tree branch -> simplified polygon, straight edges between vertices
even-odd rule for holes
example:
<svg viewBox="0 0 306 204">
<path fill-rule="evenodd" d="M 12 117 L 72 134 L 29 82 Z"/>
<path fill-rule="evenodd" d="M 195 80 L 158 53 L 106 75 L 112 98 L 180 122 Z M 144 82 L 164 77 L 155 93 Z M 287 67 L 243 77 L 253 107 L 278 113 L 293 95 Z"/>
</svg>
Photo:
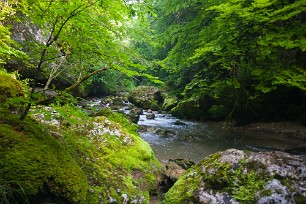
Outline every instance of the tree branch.
<svg viewBox="0 0 306 204">
<path fill-rule="evenodd" d="M 96 70 L 93 72 L 85 76 L 78 81 L 76 83 L 69 87 L 65 89 L 65 91 L 70 93 L 76 89 L 80 84 L 88 79 L 94 75 L 95 75 L 100 72 L 103 71 L 105 71 L 109 69 L 110 68 L 105 67 L 103 68 L 99 68 L 101 69 Z"/>
<path fill-rule="evenodd" d="M 58 38 L 62 30 L 69 20 L 81 12 L 95 4 L 98 1 L 96 1 L 93 3 L 88 5 L 81 9 L 80 8 L 85 5 L 83 4 L 77 7 L 71 12 L 70 13 L 66 20 L 60 25 L 59 29 L 55 35 L 54 34 L 55 31 L 60 18 L 59 16 L 56 18 L 54 23 L 52 27 L 50 35 L 46 43 L 45 47 L 42 51 L 41 54 L 40 59 L 36 68 L 38 72 L 40 72 L 42 68 L 42 65 L 45 61 L 45 56 L 47 52 L 47 48 L 51 46 Z M 28 113 L 30 109 L 32 104 L 30 103 L 28 103 L 25 109 L 20 118 L 20 120 L 24 120 Z M 37 81 L 38 80 L 34 80 L 34 81 L 30 95 L 30 99 L 33 100 L 33 96 L 35 92 Z"/>
</svg>

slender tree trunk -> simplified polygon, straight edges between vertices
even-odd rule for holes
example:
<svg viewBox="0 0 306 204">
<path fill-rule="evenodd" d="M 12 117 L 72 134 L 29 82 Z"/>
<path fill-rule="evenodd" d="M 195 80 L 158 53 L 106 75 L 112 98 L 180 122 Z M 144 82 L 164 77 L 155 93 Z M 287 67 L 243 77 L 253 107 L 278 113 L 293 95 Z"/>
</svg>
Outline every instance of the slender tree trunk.
<svg viewBox="0 0 306 204">
<path fill-rule="evenodd" d="M 66 25 L 70 19 L 76 16 L 83 11 L 93 5 L 93 4 L 92 4 L 88 6 L 84 5 L 80 5 L 70 12 L 69 16 L 60 24 L 59 23 L 60 18 L 61 20 L 61 16 L 58 16 L 55 20 L 52 26 L 50 34 L 46 42 L 45 47 L 42 51 L 41 54 L 40 59 L 36 68 L 36 69 L 38 73 L 42 71 L 42 66 L 43 64 L 46 60 L 47 49 L 53 44 L 57 41 L 63 29 Z M 26 107 L 20 118 L 20 120 L 24 120 L 28 113 L 33 103 L 29 102 Z M 30 96 L 30 100 L 33 100 L 37 82 L 37 79 L 34 79 L 34 82 L 32 86 L 32 90 Z M 95 4 L 96 2 L 93 3 Z"/>
<path fill-rule="evenodd" d="M 104 71 L 108 69 L 107 67 L 103 67 L 105 68 L 101 68 L 85 76 L 77 81 L 76 83 L 69 87 L 65 89 L 65 91 L 70 93 L 74 91 L 80 84 L 88 79 L 93 76 L 102 71 Z"/>
<path fill-rule="evenodd" d="M 53 69 L 52 69 L 47 81 L 47 82 L 43 90 L 45 91 L 45 90 L 49 89 L 49 85 L 50 87 L 51 82 L 54 78 L 54 76 Z"/>
<path fill-rule="evenodd" d="M 55 67 L 53 67 L 50 73 L 46 84 L 44 88 L 44 90 L 47 90 L 49 87 L 53 79 L 57 77 L 61 72 L 65 70 L 65 68 L 64 68 L 60 71 L 58 71 L 66 59 L 67 55 L 67 54 L 66 52 L 65 56 L 62 57 L 62 59 L 59 64 Z"/>
<path fill-rule="evenodd" d="M 37 66 L 37 69 L 36 69 L 38 73 L 41 72 L 42 68 L 42 65 L 44 61 L 47 49 L 45 48 L 42 52 L 40 60 Z M 29 102 L 26 107 L 20 118 L 20 120 L 24 120 L 28 113 L 32 105 L 32 102 Z M 34 81 L 32 85 L 32 89 L 30 95 L 30 101 L 34 100 L 33 99 L 36 88 L 37 81 L 35 78 Z M 46 44 L 47 46 L 48 48 L 48 43 Z"/>
<path fill-rule="evenodd" d="M 70 93 L 74 91 L 79 85 L 91 77 L 98 73 L 102 71 L 105 71 L 110 68 L 105 67 L 103 68 L 101 68 L 85 76 L 77 81 L 76 83 L 69 87 L 64 90 L 69 93 Z M 54 95 L 49 97 L 48 98 L 36 101 L 36 104 L 44 104 L 44 102 L 49 101 L 58 96 L 60 94 L 56 94 L 58 95 Z"/>
</svg>

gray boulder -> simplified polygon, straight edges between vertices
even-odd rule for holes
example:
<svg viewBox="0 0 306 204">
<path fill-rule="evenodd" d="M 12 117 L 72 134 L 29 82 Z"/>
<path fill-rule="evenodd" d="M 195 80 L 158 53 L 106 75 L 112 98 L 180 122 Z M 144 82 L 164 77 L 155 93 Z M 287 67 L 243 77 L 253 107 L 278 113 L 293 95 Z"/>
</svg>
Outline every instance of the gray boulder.
<svg viewBox="0 0 306 204">
<path fill-rule="evenodd" d="M 147 119 L 151 120 L 155 119 L 155 114 L 153 113 L 147 113 L 146 116 Z"/>
<path fill-rule="evenodd" d="M 223 152 L 218 152 L 207 157 L 198 164 L 187 171 L 175 184 L 167 193 L 165 197 L 164 203 L 249 203 L 282 203 L 286 204 L 295 203 L 306 203 L 306 161 L 305 156 L 297 156 L 282 152 L 261 152 L 257 153 L 242 151 L 234 149 L 230 149 Z"/>
</svg>

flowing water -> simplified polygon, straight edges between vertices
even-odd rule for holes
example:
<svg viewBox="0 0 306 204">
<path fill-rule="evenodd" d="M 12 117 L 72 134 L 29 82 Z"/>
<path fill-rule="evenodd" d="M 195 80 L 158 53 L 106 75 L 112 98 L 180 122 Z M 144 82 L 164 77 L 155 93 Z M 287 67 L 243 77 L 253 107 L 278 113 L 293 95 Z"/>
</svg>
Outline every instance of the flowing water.
<svg viewBox="0 0 306 204">
<path fill-rule="evenodd" d="M 230 148 L 234 148 L 243 150 L 260 151 L 283 150 L 292 146 L 298 145 L 301 141 L 290 138 L 280 135 L 275 136 L 267 134 L 241 131 L 226 129 L 222 128 L 221 123 L 209 122 L 197 122 L 185 120 L 179 120 L 180 124 L 175 124 L 178 120 L 177 118 L 173 117 L 169 114 L 161 114 L 154 112 L 156 117 L 152 120 L 147 119 L 146 116 L 147 112 L 140 116 L 138 124 L 143 130 L 139 132 L 140 136 L 149 143 L 155 153 L 156 157 L 161 161 L 177 158 L 189 159 L 195 162 L 201 161 L 204 157 L 216 152 L 225 150 Z"/>
<path fill-rule="evenodd" d="M 155 153 L 156 157 L 161 161 L 178 158 L 185 159 L 189 159 L 195 162 L 199 162 L 205 157 L 213 153 L 231 148 L 254 151 L 262 151 L 285 150 L 291 147 L 299 146 L 300 144 L 306 142 L 295 138 L 290 138 L 285 135 L 273 135 L 266 133 L 254 132 L 222 128 L 221 123 L 211 122 L 199 122 L 187 120 L 180 120 L 168 114 L 162 114 L 155 112 L 155 119 L 147 119 L 146 116 L 147 112 L 145 110 L 142 116 L 141 114 L 138 124 L 140 128 L 139 134 L 144 140 L 148 142 Z M 90 106 L 98 110 L 102 108 L 100 99 L 89 102 Z M 129 113 L 127 109 L 128 103 L 120 110 Z M 109 103 L 103 106 L 105 107 L 109 107 Z M 176 124 L 177 120 L 181 123 Z"/>
</svg>

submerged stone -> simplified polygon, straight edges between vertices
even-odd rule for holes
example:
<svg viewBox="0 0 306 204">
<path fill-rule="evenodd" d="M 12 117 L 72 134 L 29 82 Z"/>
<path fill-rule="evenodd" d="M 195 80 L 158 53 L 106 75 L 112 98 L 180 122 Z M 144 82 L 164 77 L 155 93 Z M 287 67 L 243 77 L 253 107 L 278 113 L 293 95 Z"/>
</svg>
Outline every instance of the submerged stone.
<svg viewBox="0 0 306 204">
<path fill-rule="evenodd" d="M 178 120 L 173 124 L 176 125 L 185 125 L 187 124 L 179 120 Z"/>
<path fill-rule="evenodd" d="M 148 113 L 147 115 L 146 113 L 146 118 L 150 120 L 156 119 L 155 118 L 155 114 L 153 113 Z"/>
</svg>

